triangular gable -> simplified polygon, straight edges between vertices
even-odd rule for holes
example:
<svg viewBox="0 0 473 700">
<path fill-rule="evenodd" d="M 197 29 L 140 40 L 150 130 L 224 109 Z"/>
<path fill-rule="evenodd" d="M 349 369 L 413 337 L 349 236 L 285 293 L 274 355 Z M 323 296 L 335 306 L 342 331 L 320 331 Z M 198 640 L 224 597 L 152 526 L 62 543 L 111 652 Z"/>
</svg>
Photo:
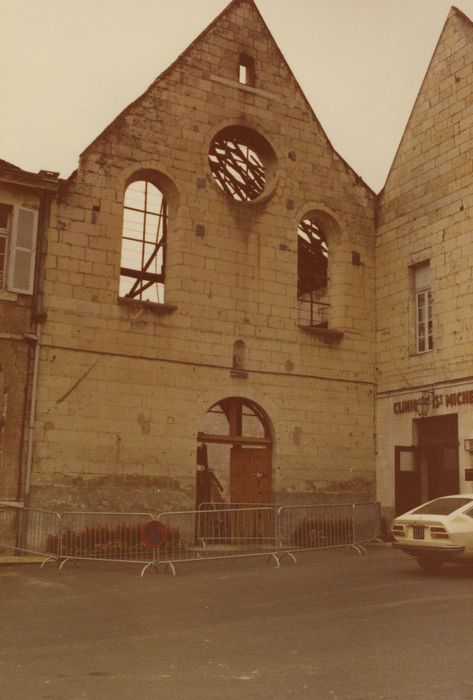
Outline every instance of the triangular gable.
<svg viewBox="0 0 473 700">
<path fill-rule="evenodd" d="M 454 26 L 459 24 L 472 33 L 473 27 L 473 22 L 462 12 L 454 6 L 452 6 L 445 22 L 431 58 L 414 103 L 398 146 L 383 188 L 378 196 L 381 196 L 388 188 L 394 173 L 401 164 L 400 162 L 405 152 L 412 147 L 408 142 L 416 120 L 425 98 L 426 93 L 430 88 L 430 82 L 438 82 L 438 78 L 434 77 L 437 72 L 437 66 L 443 61 L 442 52 L 448 40 L 449 34 L 454 31 Z M 428 110 L 424 109 L 427 116 Z M 471 39 L 473 43 L 473 32 Z M 423 138 L 427 138 L 426 134 Z"/>
<path fill-rule="evenodd" d="M 256 12 L 258 19 L 261 23 L 264 30 L 270 38 L 273 46 L 286 69 L 295 88 L 302 98 L 310 114 L 330 149 L 348 171 L 355 177 L 356 181 L 360 183 L 372 193 L 371 189 L 335 149 L 316 116 L 314 111 L 275 40 L 259 10 L 254 0 L 232 0 L 223 10 L 194 40 L 176 59 L 172 64 L 161 73 L 141 95 L 127 106 L 89 145 L 81 154 L 81 157 L 85 155 L 139 103 L 167 77 L 171 75 L 174 71 L 211 32 L 217 26 L 222 22 L 240 5 L 248 4 Z M 71 176 L 75 175 L 75 171 Z"/>
</svg>

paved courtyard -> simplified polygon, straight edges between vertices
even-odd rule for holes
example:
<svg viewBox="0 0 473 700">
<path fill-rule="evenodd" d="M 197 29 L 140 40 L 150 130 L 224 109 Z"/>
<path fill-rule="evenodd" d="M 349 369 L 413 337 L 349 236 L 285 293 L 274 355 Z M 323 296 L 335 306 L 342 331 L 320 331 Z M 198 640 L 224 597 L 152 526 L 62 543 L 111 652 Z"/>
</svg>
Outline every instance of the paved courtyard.
<svg viewBox="0 0 473 700">
<path fill-rule="evenodd" d="M 367 556 L 346 555 L 340 550 L 304 554 L 296 566 L 285 563 L 279 570 L 259 559 L 188 564 L 178 567 L 176 578 L 152 572 L 140 579 L 140 567 L 93 563 L 71 564 L 60 571 L 52 564 L 41 570 L 38 565 L 0 566 L 0 663 L 1 697 L 10 700 L 48 700 L 162 698 L 175 700 L 252 698 L 257 699 L 297 698 L 378 700 L 425 699 L 465 700 L 473 698 L 473 675 L 471 633 L 473 618 L 473 572 L 451 568 L 435 579 L 426 575 L 413 561 L 386 546 L 372 546 Z"/>
</svg>

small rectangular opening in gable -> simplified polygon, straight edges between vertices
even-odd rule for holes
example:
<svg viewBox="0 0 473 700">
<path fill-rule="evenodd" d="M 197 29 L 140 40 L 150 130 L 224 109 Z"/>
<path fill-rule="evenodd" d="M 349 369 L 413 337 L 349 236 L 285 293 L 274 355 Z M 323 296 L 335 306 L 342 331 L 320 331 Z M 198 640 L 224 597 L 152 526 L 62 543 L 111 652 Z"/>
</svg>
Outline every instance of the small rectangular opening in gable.
<svg viewBox="0 0 473 700">
<path fill-rule="evenodd" d="M 239 75 L 238 79 L 240 84 L 251 86 L 255 86 L 255 78 L 254 59 L 246 54 L 240 54 L 239 61 Z"/>
</svg>

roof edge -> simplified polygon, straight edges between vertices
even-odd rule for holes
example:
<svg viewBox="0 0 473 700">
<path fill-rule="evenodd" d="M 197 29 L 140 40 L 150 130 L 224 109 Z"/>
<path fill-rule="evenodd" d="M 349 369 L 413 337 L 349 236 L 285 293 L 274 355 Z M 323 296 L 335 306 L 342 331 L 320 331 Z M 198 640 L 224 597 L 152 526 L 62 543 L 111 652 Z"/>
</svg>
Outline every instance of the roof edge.
<svg viewBox="0 0 473 700">
<path fill-rule="evenodd" d="M 59 181 L 59 173 L 54 171 L 41 170 L 37 173 L 24 170 L 20 167 L 0 158 L 0 180 L 10 184 L 37 189 L 53 191 L 57 190 Z"/>
</svg>

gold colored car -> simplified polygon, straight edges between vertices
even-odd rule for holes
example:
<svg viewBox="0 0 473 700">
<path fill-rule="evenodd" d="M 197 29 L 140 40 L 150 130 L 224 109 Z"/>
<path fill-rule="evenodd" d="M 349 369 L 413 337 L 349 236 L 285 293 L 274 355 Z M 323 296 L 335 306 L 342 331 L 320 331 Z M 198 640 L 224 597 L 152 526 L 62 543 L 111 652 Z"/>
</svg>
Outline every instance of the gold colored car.
<svg viewBox="0 0 473 700">
<path fill-rule="evenodd" d="M 391 527 L 391 532 L 394 539 L 393 547 L 398 548 L 416 559 L 420 566 L 430 573 L 437 573 L 444 563 L 450 562 L 459 564 L 473 562 L 473 495 L 463 494 L 442 497 L 435 499 L 413 509 L 393 520 Z"/>
</svg>

